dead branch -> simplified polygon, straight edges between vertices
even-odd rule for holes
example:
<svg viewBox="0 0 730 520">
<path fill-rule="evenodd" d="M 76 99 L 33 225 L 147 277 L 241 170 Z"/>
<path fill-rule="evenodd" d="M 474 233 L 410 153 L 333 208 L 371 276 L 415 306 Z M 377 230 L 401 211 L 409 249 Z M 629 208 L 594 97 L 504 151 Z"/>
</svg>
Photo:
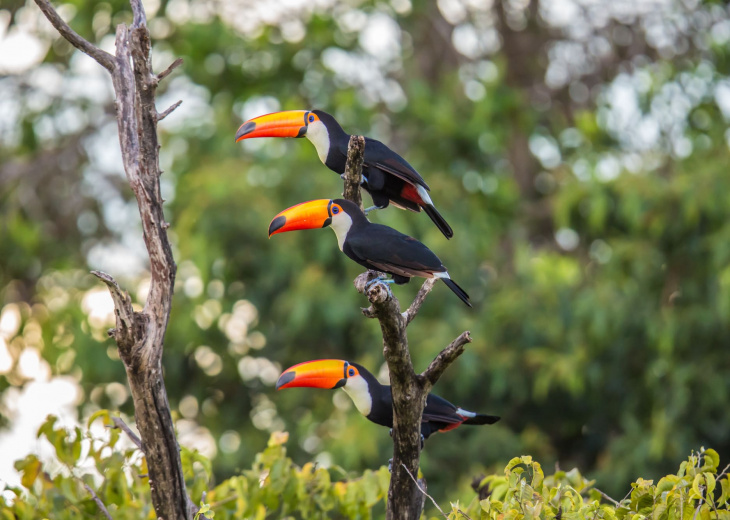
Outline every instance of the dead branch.
<svg viewBox="0 0 730 520">
<path fill-rule="evenodd" d="M 95 502 L 104 515 L 108 520 L 113 520 L 113 519 L 105 505 L 92 488 L 86 483 L 82 481 L 83 486 L 92 497 Z"/>
<path fill-rule="evenodd" d="M 130 296 L 126 291 L 122 291 L 117 282 L 109 275 L 100 271 L 91 271 L 91 273 L 103 281 L 107 286 L 113 299 L 117 324 L 117 326 L 114 330 L 114 336 L 122 350 L 128 351 L 133 343 L 133 333 L 134 313 Z"/>
<path fill-rule="evenodd" d="M 463 333 L 437 357 L 423 374 L 415 375 L 408 346 L 406 327 L 415 318 L 436 280 L 428 279 L 424 282 L 412 304 L 401 314 L 399 302 L 385 283 L 380 282 L 368 283 L 384 274 L 369 270 L 355 278 L 354 283 L 357 290 L 368 298 L 371 306 L 361 310 L 367 318 L 378 318 L 383 339 L 383 353 L 389 369 L 393 403 L 393 471 L 388 494 L 386 518 L 390 520 L 419 520 L 425 502 L 424 491 L 412 475 L 419 469 L 421 442 L 421 420 L 427 396 L 431 388 L 445 370 L 463 351 L 463 346 L 471 340 L 468 332 Z M 346 168 L 344 197 L 361 206 L 360 189 L 362 152 L 357 145 L 361 137 L 353 136 L 350 141 Z"/>
<path fill-rule="evenodd" d="M 108 274 L 94 272 L 109 288 L 115 305 L 116 327 L 112 331 L 125 367 L 135 406 L 135 417 L 141 440 L 137 444 L 143 450 L 148 466 L 152 502 L 157 517 L 169 520 L 191 518 L 197 510 L 187 496 L 178 447 L 163 378 L 161 362 L 164 337 L 170 314 L 176 268 L 166 230 L 169 225 L 165 221 L 159 181 L 159 143 L 157 133 L 158 113 L 155 106 L 156 89 L 160 78 L 167 76 L 178 64 L 178 60 L 160 75 L 153 74 L 150 53 L 151 45 L 144 9 L 140 0 L 130 0 L 133 14 L 133 25 L 119 24 L 116 31 L 116 52 L 114 56 L 95 47 L 70 29 L 47 0 L 35 0 L 39 7 L 64 38 L 110 71 L 114 89 L 120 146 L 126 177 L 138 202 L 145 244 L 149 255 L 151 281 L 149 294 L 142 312 L 133 312 L 130 298 Z"/>
<path fill-rule="evenodd" d="M 353 202 L 359 206 L 362 211 L 363 208 L 360 188 L 362 181 L 362 168 L 364 156 L 365 140 L 363 136 L 358 136 L 354 135 L 350 137 L 348 148 L 348 156 L 345 169 L 344 178 L 344 188 L 343 197 Z"/>
<path fill-rule="evenodd" d="M 158 113 L 156 117 L 158 122 L 164 119 L 182 104 L 182 100 L 179 100 L 167 109 L 161 113 Z"/>
<path fill-rule="evenodd" d="M 110 72 L 113 72 L 115 65 L 114 57 L 110 54 L 95 46 L 82 37 L 71 28 L 58 14 L 48 0 L 35 0 L 37 5 L 57 31 L 70 43 L 75 47 L 96 61 Z"/>
<path fill-rule="evenodd" d="M 407 325 L 415 318 L 427 296 L 435 285 L 437 279 L 434 277 L 425 280 L 412 304 L 409 307 L 404 313 L 404 317 Z"/>
<path fill-rule="evenodd" d="M 162 80 L 172 73 L 176 68 L 183 64 L 183 58 L 177 58 L 173 63 L 168 66 L 165 70 L 157 74 L 157 78 L 158 82 Z"/>
<path fill-rule="evenodd" d="M 144 451 L 142 443 L 140 439 L 123 420 L 119 417 L 111 417 L 114 424 L 114 427 L 120 429 L 125 432 L 130 439 L 140 450 Z"/>
<path fill-rule="evenodd" d="M 420 376 L 425 382 L 426 390 L 429 391 L 433 387 L 449 365 L 455 361 L 464 351 L 465 345 L 472 341 L 469 331 L 464 331 L 443 350 L 439 353 L 435 359 L 431 362 L 429 366 Z"/>
</svg>

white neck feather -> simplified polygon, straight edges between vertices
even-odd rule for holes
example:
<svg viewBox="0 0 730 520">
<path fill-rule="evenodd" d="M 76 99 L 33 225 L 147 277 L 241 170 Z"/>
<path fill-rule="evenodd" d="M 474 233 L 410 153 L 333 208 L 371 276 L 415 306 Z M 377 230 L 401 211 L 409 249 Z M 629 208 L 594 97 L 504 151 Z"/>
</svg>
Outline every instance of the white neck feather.
<svg viewBox="0 0 730 520">
<path fill-rule="evenodd" d="M 352 224 L 352 220 L 348 214 L 342 211 L 338 214 L 333 216 L 331 226 L 337 237 L 339 249 L 343 250 L 344 242 Z"/>
<path fill-rule="evenodd" d="M 372 400 L 366 380 L 362 376 L 358 375 L 357 376 L 348 378 L 346 384 L 342 388 L 350 397 L 358 410 L 362 415 L 366 416 L 370 414 L 372 407 Z"/>
<path fill-rule="evenodd" d="M 309 124 L 305 136 L 307 138 L 314 144 L 320 159 L 323 164 L 325 163 L 328 155 L 330 143 L 329 135 L 326 126 L 320 121 L 316 121 Z"/>
</svg>

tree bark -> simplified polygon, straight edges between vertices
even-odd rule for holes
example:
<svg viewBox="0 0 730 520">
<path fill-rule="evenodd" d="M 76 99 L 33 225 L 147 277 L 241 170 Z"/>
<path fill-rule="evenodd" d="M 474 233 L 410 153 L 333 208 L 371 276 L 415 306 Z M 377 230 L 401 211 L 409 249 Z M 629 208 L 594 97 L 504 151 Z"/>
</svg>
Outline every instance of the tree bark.
<svg viewBox="0 0 730 520">
<path fill-rule="evenodd" d="M 147 29 L 145 13 L 140 0 L 130 0 L 134 20 L 131 26 L 120 24 L 116 31 L 116 54 L 112 55 L 95 47 L 72 30 L 61 18 L 47 0 L 34 0 L 61 35 L 77 48 L 91 57 L 110 72 L 114 88 L 120 144 L 126 176 L 138 202 L 144 237 L 150 261 L 151 284 L 148 298 L 142 311 L 134 312 L 130 296 L 123 291 L 112 277 L 104 273 L 94 272 L 109 288 L 115 305 L 116 327 L 109 332 L 115 338 L 128 378 L 135 409 L 136 426 L 140 433 L 142 448 L 147 461 L 152 502 L 158 519 L 191 519 L 197 509 L 187 496 L 180 457 L 164 383 L 161 363 L 164 339 L 171 307 L 176 268 L 166 230 L 170 225 L 165 221 L 159 179 L 160 174 L 158 149 L 157 123 L 161 116 L 154 105 L 158 82 L 180 64 L 180 59 L 160 75 L 152 74 L 149 33 Z"/>
<path fill-rule="evenodd" d="M 393 401 L 393 453 L 391 478 L 388 495 L 386 516 L 387 520 L 416 520 L 420 518 L 426 496 L 426 479 L 415 480 L 419 469 L 421 445 L 421 421 L 427 395 L 447 367 L 463 352 L 465 344 L 471 341 L 468 331 L 463 333 L 435 358 L 424 373 L 416 375 L 411 361 L 406 331 L 407 326 L 416 316 L 426 297 L 435 284 L 436 279 L 426 279 L 413 302 L 405 312 L 401 313 L 398 299 L 394 297 L 386 284 L 379 282 L 367 285 L 381 273 L 369 271 L 358 276 L 354 282 L 356 289 L 367 297 L 372 306 L 362 311 L 366 317 L 379 319 L 383 339 L 383 353 L 389 369 Z M 358 146 L 358 140 L 364 144 L 362 137 L 352 136 L 348 152 L 344 194 L 349 200 L 361 204 L 359 193 L 363 149 Z"/>
<path fill-rule="evenodd" d="M 351 201 L 356 204 L 363 210 L 362 200 L 360 188 L 362 181 L 362 169 L 364 158 L 365 140 L 363 136 L 352 135 L 348 145 L 348 157 L 343 178 L 344 184 L 343 198 Z"/>
</svg>

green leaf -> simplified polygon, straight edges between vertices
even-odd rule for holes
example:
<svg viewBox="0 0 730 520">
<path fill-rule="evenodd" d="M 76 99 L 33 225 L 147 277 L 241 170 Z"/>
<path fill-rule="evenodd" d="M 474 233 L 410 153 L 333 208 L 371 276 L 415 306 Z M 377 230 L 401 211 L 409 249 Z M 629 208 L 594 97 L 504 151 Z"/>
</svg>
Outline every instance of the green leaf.
<svg viewBox="0 0 730 520">
<path fill-rule="evenodd" d="M 54 436 L 54 426 L 57 421 L 57 416 L 49 415 L 44 423 L 40 427 L 37 433 L 37 437 L 45 436 L 47 439 L 53 443 L 52 439 Z"/>
<path fill-rule="evenodd" d="M 716 472 L 719 466 L 720 462 L 720 456 L 715 450 L 711 449 L 707 449 L 703 451 L 704 458 L 704 462 L 703 471 L 709 471 Z"/>
<path fill-rule="evenodd" d="M 24 459 L 15 462 L 14 466 L 17 471 L 21 473 L 21 484 L 27 488 L 31 488 L 31 487 L 40 473 L 41 469 L 41 462 L 36 456 L 31 454 Z"/>
</svg>

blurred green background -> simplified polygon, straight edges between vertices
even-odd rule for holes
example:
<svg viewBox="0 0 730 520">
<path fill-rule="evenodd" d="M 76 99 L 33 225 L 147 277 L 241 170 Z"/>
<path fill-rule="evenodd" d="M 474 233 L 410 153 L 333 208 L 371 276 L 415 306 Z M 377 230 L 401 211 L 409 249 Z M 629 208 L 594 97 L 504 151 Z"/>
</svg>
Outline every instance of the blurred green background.
<svg viewBox="0 0 730 520">
<path fill-rule="evenodd" d="M 730 209 L 730 78 L 730 10 L 721 2 L 678 1 L 592 2 L 586 0 L 278 1 L 154 0 L 146 3 L 157 71 L 181 56 L 186 63 L 163 83 L 159 111 L 181 98 L 184 104 L 160 125 L 163 192 L 179 271 L 164 358 L 166 384 L 182 442 L 212 456 L 217 482 L 249 465 L 274 429 L 290 431 L 289 454 L 298 462 L 336 463 L 354 472 L 386 464 L 392 449 L 387 431 L 361 418 L 344 393 L 301 389 L 275 393 L 273 386 L 281 370 L 304 360 L 331 357 L 359 362 L 385 378 L 378 323 L 360 316 L 365 301 L 351 285 L 360 268 L 340 254 L 331 231 L 311 231 L 266 238 L 267 223 L 279 211 L 303 200 L 340 196 L 342 185 L 305 140 L 256 140 L 234 144 L 235 131 L 244 119 L 280 109 L 320 108 L 335 115 L 346 130 L 383 140 L 415 166 L 431 186 L 434 202 L 456 232 L 448 242 L 425 216 L 392 209 L 371 214 L 371 219 L 415 236 L 436 252 L 475 304 L 470 311 L 439 284 L 408 331 L 415 368 L 420 370 L 462 330 L 471 330 L 474 342 L 437 385 L 436 393 L 464 407 L 504 418 L 494 427 L 464 428 L 429 439 L 421 464 L 436 500 L 472 499 L 468 484 L 476 474 L 499 471 L 511 457 L 529 453 L 547 467 L 578 468 L 617 500 L 635 477 L 655 478 L 675 468 L 693 448 L 714 447 L 725 463 L 730 455 Z M 62 395 L 68 421 L 83 419 L 101 407 L 133 413 L 122 365 L 105 331 L 114 323 L 107 291 L 87 271 L 100 268 L 115 276 L 142 306 L 149 282 L 136 205 L 121 168 L 110 80 L 103 69 L 59 39 L 33 3 L 3 0 L 0 16 L 0 448 L 0 479 L 14 481 L 10 463 L 26 448 L 5 449 L 29 436 Z M 132 20 L 127 3 L 69 1 L 59 7 L 76 31 L 111 51 L 115 24 Z M 419 283 L 394 289 L 403 306 L 416 294 Z"/>
</svg>

